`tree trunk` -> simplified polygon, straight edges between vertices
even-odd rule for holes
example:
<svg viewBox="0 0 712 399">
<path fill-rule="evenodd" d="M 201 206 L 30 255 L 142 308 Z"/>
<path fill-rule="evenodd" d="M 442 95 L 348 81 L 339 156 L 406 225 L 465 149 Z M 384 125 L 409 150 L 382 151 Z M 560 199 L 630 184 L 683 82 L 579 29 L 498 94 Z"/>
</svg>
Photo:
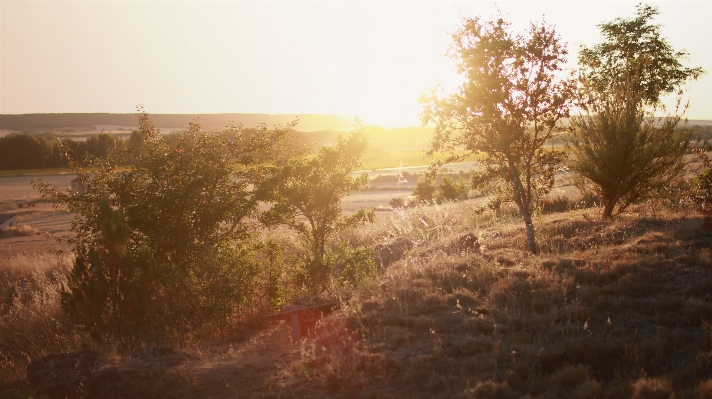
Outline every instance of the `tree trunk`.
<svg viewBox="0 0 712 399">
<path fill-rule="evenodd" d="M 535 237 L 535 232 L 533 223 L 530 213 L 523 216 L 525 222 L 526 232 L 527 248 L 528 252 L 534 254 L 538 253 Z"/>
<path fill-rule="evenodd" d="M 601 216 L 601 220 L 607 220 L 611 219 L 613 210 L 615 206 L 616 202 L 609 199 L 601 198 L 601 204 L 603 208 L 603 212 Z"/>
</svg>

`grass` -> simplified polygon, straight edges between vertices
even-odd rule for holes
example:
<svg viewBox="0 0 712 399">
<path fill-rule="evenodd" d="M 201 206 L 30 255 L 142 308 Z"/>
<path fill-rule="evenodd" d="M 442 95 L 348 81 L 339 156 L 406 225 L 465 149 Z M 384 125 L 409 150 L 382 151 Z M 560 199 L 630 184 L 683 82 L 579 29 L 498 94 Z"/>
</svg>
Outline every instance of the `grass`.
<svg viewBox="0 0 712 399">
<path fill-rule="evenodd" d="M 339 317 L 325 322 L 325 330 L 310 341 L 317 349 L 302 355 L 284 381 L 290 388 L 348 397 L 343 392 L 359 392 L 358 397 L 620 397 L 694 397 L 697 392 L 708 392 L 712 353 L 710 320 L 712 309 L 708 294 L 712 288 L 712 237 L 699 229 L 702 220 L 690 217 L 686 210 L 658 210 L 653 218 L 644 206 L 611 222 L 595 221 L 595 208 L 543 215 L 537 227 L 541 253 L 533 256 L 523 251 L 525 239 L 520 220 L 509 215 L 473 217 L 463 204 L 414 210 L 394 217 L 352 238 L 388 240 L 406 235 L 418 244 L 407 257 L 386 270 L 377 288 L 352 299 Z M 451 255 L 439 250 L 466 231 L 475 231 L 482 246 L 478 253 Z M 299 373 L 308 364 L 308 374 Z"/>
<path fill-rule="evenodd" d="M 414 166 L 427 165 L 436 160 L 443 161 L 447 158 L 447 154 L 441 153 L 437 154 L 433 159 L 426 157 L 424 150 L 412 150 L 408 151 L 396 150 L 389 150 L 385 151 L 369 151 L 362 157 L 362 169 L 372 169 L 393 168 L 401 166 Z M 473 162 L 483 157 L 481 156 L 470 156 L 463 161 L 468 162 Z"/>
<path fill-rule="evenodd" d="M 59 295 L 62 286 L 66 281 L 66 276 L 70 268 L 69 258 L 46 254 L 42 255 L 20 255 L 7 259 L 0 260 L 0 338 L 0 383 L 12 383 L 25 378 L 25 369 L 30 360 L 58 352 L 77 350 L 91 345 L 88 337 L 76 328 L 64 314 L 59 305 Z"/>
<path fill-rule="evenodd" d="M 4 238 L 24 236 L 29 236 L 42 234 L 38 230 L 28 225 L 20 225 L 18 226 L 14 226 L 0 231 L 0 239 Z"/>
<path fill-rule="evenodd" d="M 12 170 L 0 170 L 0 177 L 6 177 L 29 176 L 47 175 L 70 174 L 74 172 L 68 167 L 66 168 L 56 168 L 34 169 Z"/>
<path fill-rule="evenodd" d="M 540 254 L 526 253 L 523 223 L 510 208 L 477 214 L 471 202 L 422 207 L 379 215 L 378 223 L 342 233 L 337 241 L 354 246 L 384 244 L 406 239 L 414 245 L 397 262 L 357 285 L 333 286 L 329 295 L 341 299 L 342 309 L 318 323 L 314 331 L 300 343 L 290 343 L 289 326 L 258 321 L 232 327 L 224 337 L 215 337 L 178 349 L 185 355 L 180 362 L 139 361 L 99 346 L 106 363 L 119 368 L 144 370 L 162 376 L 157 383 L 142 390 L 160 389 L 165 397 L 198 397 L 521 398 L 712 398 L 712 234 L 700 230 L 701 220 L 685 205 L 652 202 L 639 205 L 611 221 L 598 221 L 598 210 L 588 202 L 552 200 L 551 209 L 535 219 Z M 0 382 L 22 388 L 23 368 L 30 359 L 50 352 L 92 347 L 92 343 L 63 317 L 55 295 L 68 268 L 66 260 L 48 257 L 18 257 L 0 264 L 1 287 L 0 324 Z M 268 237 L 285 247 L 280 256 L 285 266 L 299 256 L 298 241 L 281 229 Z M 469 232 L 478 237 L 479 249 L 467 252 L 452 251 L 459 238 Z M 286 294 L 285 300 L 300 295 L 298 291 Z"/>
</svg>

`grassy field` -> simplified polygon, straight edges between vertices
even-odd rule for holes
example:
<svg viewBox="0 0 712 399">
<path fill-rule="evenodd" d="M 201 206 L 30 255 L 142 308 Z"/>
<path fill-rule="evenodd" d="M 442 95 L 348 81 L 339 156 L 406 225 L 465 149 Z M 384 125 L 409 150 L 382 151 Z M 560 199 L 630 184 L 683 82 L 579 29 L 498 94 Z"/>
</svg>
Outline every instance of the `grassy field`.
<svg viewBox="0 0 712 399">
<path fill-rule="evenodd" d="M 44 175 L 53 175 L 68 174 L 73 173 L 71 169 L 67 167 L 68 168 L 58 168 L 36 169 L 14 170 L 0 170 L 0 177 L 6 177 L 27 176 L 31 177 L 35 176 Z"/>
<path fill-rule="evenodd" d="M 44 255 L 22 256 L 0 260 L 0 379 L 9 394 L 27 392 L 23 369 L 29 360 L 54 352 L 94 348 L 101 353 L 103 365 L 151 377 L 150 383 L 133 383 L 134 394 L 146 397 L 202 397 L 465 398 L 709 398 L 712 393 L 712 235 L 700 229 L 701 221 L 688 205 L 653 202 L 638 205 L 613 221 L 597 221 L 598 210 L 576 200 L 557 200 L 552 208 L 535 219 L 540 254 L 526 253 L 524 227 L 512 208 L 477 215 L 471 201 L 381 214 L 375 224 L 342 233 L 339 240 L 358 245 L 409 243 L 409 249 L 376 275 L 356 286 L 334 287 L 329 294 L 341 302 L 341 310 L 323 319 L 303 342 L 291 343 L 289 324 L 254 322 L 234 327 L 225 334 L 177 347 L 174 355 L 141 360 L 94 343 L 62 314 L 57 295 L 68 271 L 68 259 Z M 477 237 L 477 248 L 464 249 L 457 243 L 468 232 Z M 282 246 L 294 240 L 287 231 L 274 231 L 271 237 Z"/>
<path fill-rule="evenodd" d="M 372 169 L 395 168 L 401 166 L 407 167 L 412 166 L 427 165 L 437 160 L 444 161 L 448 155 L 440 153 L 433 158 L 426 157 L 424 150 L 413 150 L 407 151 L 389 150 L 387 151 L 370 151 L 366 153 L 362 159 L 362 168 L 367 170 Z M 479 159 L 483 156 L 470 156 L 463 161 L 471 162 Z"/>
</svg>

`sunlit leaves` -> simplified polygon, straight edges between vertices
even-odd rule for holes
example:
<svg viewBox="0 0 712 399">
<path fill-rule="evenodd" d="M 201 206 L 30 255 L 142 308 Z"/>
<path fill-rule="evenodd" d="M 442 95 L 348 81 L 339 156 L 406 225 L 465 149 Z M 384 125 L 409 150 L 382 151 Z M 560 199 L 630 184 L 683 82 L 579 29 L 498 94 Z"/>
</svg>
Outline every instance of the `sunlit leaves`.
<svg viewBox="0 0 712 399">
<path fill-rule="evenodd" d="M 509 31 L 509 24 L 501 18 L 491 21 L 482 21 L 479 17 L 465 19 L 461 27 L 453 35 L 453 42 L 448 53 L 465 80 L 455 93 L 443 97 L 434 90 L 420 98 L 423 104 L 422 123 L 435 123 L 435 133 L 428 149 L 429 156 L 439 151 L 451 154 L 444 163 L 461 161 L 471 154 L 485 153 L 486 157 L 480 163 L 482 170 L 476 174 L 473 183 L 478 186 L 487 186 L 494 182 L 499 196 L 494 201 L 515 201 L 529 228 L 534 205 L 552 188 L 554 175 L 563 159 L 563 153 L 544 149 L 543 145 L 562 129 L 557 123 L 568 115 L 574 84 L 561 72 L 567 52 L 553 28 L 544 24 L 531 24 L 526 35 L 515 35 Z M 533 227 L 528 242 L 529 251 L 535 250 Z M 443 163 L 435 162 L 431 174 Z"/>
<path fill-rule="evenodd" d="M 571 170 L 576 173 L 576 184 L 583 191 L 591 191 L 600 197 L 603 209 L 602 218 L 608 218 L 625 210 L 630 204 L 643 199 L 664 195 L 670 184 L 684 173 L 684 158 L 690 133 L 679 126 L 686 107 L 681 105 L 679 97 L 675 111 L 662 119 L 656 112 L 665 109 L 660 100 L 661 96 L 678 91 L 686 81 L 697 79 L 704 71 L 700 68 L 686 68 L 679 62 L 687 57 L 686 51 L 675 51 L 660 34 L 660 26 L 652 23 L 653 17 L 659 13 L 656 8 L 646 5 L 638 5 L 637 17 L 630 19 L 619 18 L 599 25 L 605 41 L 591 48 L 583 48 L 579 56 L 580 81 L 579 106 L 586 114 L 571 118 L 571 134 L 568 145 L 572 155 Z"/>
<path fill-rule="evenodd" d="M 332 147 L 326 146 L 321 148 L 316 156 L 312 157 L 307 156 L 296 158 L 284 165 L 279 175 L 275 177 L 271 199 L 276 205 L 261 218 L 268 224 L 286 224 L 302 235 L 308 244 L 311 257 L 306 268 L 305 282 L 312 291 L 320 291 L 328 281 L 331 266 L 326 259 L 326 242 L 335 232 L 373 220 L 373 212 L 362 210 L 351 216 L 344 216 L 341 205 L 342 198 L 368 185 L 368 178 L 366 174 L 356 177 L 351 176 L 353 172 L 360 164 L 360 160 L 367 148 L 367 136 L 363 128 L 357 120 L 357 127 L 347 138 L 339 137 L 336 145 Z"/>
</svg>

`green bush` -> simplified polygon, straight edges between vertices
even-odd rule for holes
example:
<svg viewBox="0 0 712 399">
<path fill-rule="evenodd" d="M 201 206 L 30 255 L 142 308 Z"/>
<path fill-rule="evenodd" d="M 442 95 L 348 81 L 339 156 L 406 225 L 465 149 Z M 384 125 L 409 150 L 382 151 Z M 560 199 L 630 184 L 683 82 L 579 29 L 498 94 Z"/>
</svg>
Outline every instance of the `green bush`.
<svg viewBox="0 0 712 399">
<path fill-rule="evenodd" d="M 258 248 L 251 225 L 259 212 L 258 204 L 280 181 L 274 178 L 279 169 L 273 165 L 285 164 L 292 155 L 286 144 L 287 133 L 290 127 L 269 131 L 264 127 L 256 134 L 243 136 L 237 128 L 221 133 L 205 133 L 194 123 L 188 131 L 173 136 L 170 142 L 155 129 L 144 113 L 139 118 L 141 140 L 135 140 L 136 147 L 114 147 L 104 159 L 90 158 L 88 168 L 84 169 L 70 158 L 70 164 L 85 187 L 85 193 L 81 195 L 54 187 L 40 180 L 33 182 L 45 199 L 78 214 L 71 228 L 77 236 L 69 240 L 76 259 L 61 304 L 77 323 L 91 331 L 95 338 L 108 339 L 127 348 L 136 343 L 170 338 L 180 340 L 224 330 L 229 323 L 244 318 L 252 309 L 257 280 L 261 273 L 255 254 Z"/>
</svg>

